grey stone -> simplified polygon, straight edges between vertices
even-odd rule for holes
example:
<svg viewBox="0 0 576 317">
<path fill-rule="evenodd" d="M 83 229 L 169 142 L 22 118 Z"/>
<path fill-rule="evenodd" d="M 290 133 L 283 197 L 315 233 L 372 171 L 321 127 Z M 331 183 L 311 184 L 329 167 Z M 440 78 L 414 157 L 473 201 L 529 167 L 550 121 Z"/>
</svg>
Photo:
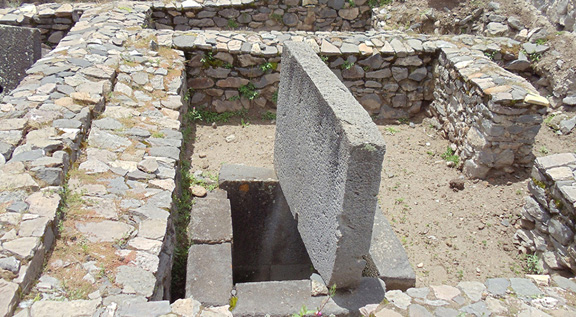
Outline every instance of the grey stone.
<svg viewBox="0 0 576 317">
<path fill-rule="evenodd" d="M 70 119 L 58 119 L 53 121 L 52 125 L 53 127 L 65 129 L 65 128 L 78 129 L 82 127 L 82 122 L 78 120 Z"/>
<path fill-rule="evenodd" d="M 127 138 L 122 137 L 97 128 L 93 128 L 90 133 L 88 140 L 89 146 L 97 148 L 110 150 L 113 151 L 122 151 L 133 143 Z"/>
<path fill-rule="evenodd" d="M 61 168 L 51 167 L 36 167 L 31 170 L 36 178 L 39 182 L 48 186 L 57 186 L 62 184 L 64 177 L 64 173 Z"/>
<path fill-rule="evenodd" d="M 15 201 L 6 208 L 6 209 L 7 212 L 11 212 L 22 213 L 27 211 L 29 207 L 28 204 L 22 201 Z"/>
<path fill-rule="evenodd" d="M 548 230 L 551 236 L 559 242 L 564 245 L 566 245 L 573 240 L 574 236 L 574 232 L 570 228 L 570 227 L 560 222 L 557 218 L 553 218 L 555 219 L 550 220 L 548 226 Z"/>
<path fill-rule="evenodd" d="M 463 281 L 458 284 L 458 287 L 469 297 L 472 302 L 476 302 L 482 299 L 482 295 L 486 288 L 487 287 L 483 284 L 479 282 L 469 281 Z"/>
<path fill-rule="evenodd" d="M 160 316 L 165 315 L 171 312 L 171 307 L 169 301 L 151 301 L 149 302 L 134 302 L 125 304 L 121 303 L 115 316 L 131 317 L 146 316 Z"/>
<path fill-rule="evenodd" d="M 563 134 L 567 134 L 571 132 L 574 128 L 576 125 L 576 116 L 566 120 L 562 120 L 559 125 L 560 126 L 560 130 Z"/>
<path fill-rule="evenodd" d="M 14 309 L 15 309 L 20 297 L 19 294 L 20 286 L 16 283 L 10 282 L 0 278 L 0 315 L 5 316 L 11 316 Z"/>
<path fill-rule="evenodd" d="M 124 287 L 124 288 L 129 287 L 138 295 L 149 297 L 153 295 L 156 279 L 154 275 L 150 272 L 138 267 L 128 266 L 125 265 L 118 267 L 115 280 L 116 283 Z"/>
<path fill-rule="evenodd" d="M 118 239 L 121 239 L 126 236 L 130 234 L 133 229 L 133 227 L 127 224 L 115 221 L 105 220 L 101 222 L 91 222 L 79 223 L 75 226 L 78 230 L 86 235 L 88 240 L 92 242 L 113 242 Z"/>
<path fill-rule="evenodd" d="M 434 316 L 439 317 L 457 317 L 459 316 L 459 312 L 456 310 L 451 308 L 439 307 L 434 312 Z"/>
<path fill-rule="evenodd" d="M 492 278 L 487 280 L 485 284 L 487 287 L 487 291 L 492 294 L 496 296 L 504 296 L 506 293 L 506 291 L 510 285 L 510 281 L 508 279 L 502 278 Z"/>
<path fill-rule="evenodd" d="M 571 290 L 571 291 L 576 293 L 576 283 L 564 277 L 558 275 L 554 275 L 553 277 L 552 275 L 552 280 L 560 287 L 567 290 Z"/>
<path fill-rule="evenodd" d="M 569 105 L 573 106 L 576 105 L 576 95 L 570 95 L 572 96 L 568 96 L 563 99 L 562 102 L 568 105 Z"/>
<path fill-rule="evenodd" d="M 12 257 L 2 258 L 0 260 L 0 269 L 6 270 L 11 272 L 15 274 L 18 274 L 20 267 L 20 261 L 15 258 L 16 257 L 10 256 Z"/>
<path fill-rule="evenodd" d="M 538 288 L 538 287 L 534 285 L 530 279 L 518 278 L 510 278 L 511 287 L 514 292 L 520 297 L 527 297 L 538 296 L 544 294 Z"/>
<path fill-rule="evenodd" d="M 361 257 L 368 254 L 371 238 L 369 234 L 373 224 L 382 163 L 385 147 L 382 137 L 371 118 L 340 81 L 305 43 L 285 42 L 281 75 L 274 162 L 280 183 L 291 211 L 298 221 L 298 228 L 315 268 L 329 285 L 336 284 L 343 288 L 358 285 L 365 263 Z M 308 96 L 305 103 L 300 101 L 302 95 Z"/>
<path fill-rule="evenodd" d="M 378 272 L 378 276 L 383 279 L 386 284 L 387 289 L 395 289 L 406 290 L 415 286 L 416 278 L 415 273 L 410 264 L 405 250 L 379 207 L 377 207 L 374 218 L 374 222 L 370 247 L 369 252 L 371 260 Z"/>
<path fill-rule="evenodd" d="M 486 27 L 486 33 L 491 36 L 500 36 L 505 35 L 508 31 L 509 30 L 507 25 L 501 23 L 495 22 L 490 22 Z"/>
<path fill-rule="evenodd" d="M 32 66 L 41 56 L 41 42 L 40 33 L 38 29 L 23 27 L 0 25 L 0 35 L 3 45 L 0 46 L 0 97 L 3 93 L 7 93 L 18 86 L 20 82 L 26 75 L 26 70 Z"/>
<path fill-rule="evenodd" d="M 190 222 L 188 231 L 190 236 L 190 240 L 194 243 L 219 243 L 232 241 L 232 218 L 231 214 L 230 203 L 228 199 L 208 199 L 196 199 L 196 203 L 192 207 L 190 213 Z"/>
<path fill-rule="evenodd" d="M 196 244 L 191 246 L 189 250 L 188 256 L 186 280 L 186 297 L 190 297 L 199 301 L 204 305 L 220 306 L 228 304 L 233 284 L 232 277 L 232 252 L 230 243 L 222 243 L 224 244 L 206 245 Z"/>
<path fill-rule="evenodd" d="M 44 150 L 40 149 L 36 150 L 27 151 L 14 155 L 10 161 L 13 162 L 26 162 L 33 161 L 44 156 Z"/>
<path fill-rule="evenodd" d="M 478 302 L 474 303 L 461 308 L 460 311 L 473 315 L 477 317 L 487 317 L 491 315 L 491 313 L 486 304 L 483 300 Z"/>
<path fill-rule="evenodd" d="M 411 304 L 409 307 L 409 316 L 412 317 L 433 317 L 433 316 L 425 307 L 418 304 Z"/>
<path fill-rule="evenodd" d="M 408 295 L 398 290 L 388 290 L 385 294 L 385 298 L 395 306 L 403 310 L 406 310 L 411 303 L 411 297 Z"/>
<path fill-rule="evenodd" d="M 423 287 L 421 288 L 410 288 L 406 290 L 406 294 L 414 298 L 420 298 L 425 299 L 429 293 L 430 291 L 431 290 L 427 287 Z"/>
<path fill-rule="evenodd" d="M 83 300 L 61 301 L 47 301 L 37 301 L 33 303 L 30 312 L 31 316 L 56 316 L 60 317 L 69 316 L 91 316 L 96 310 L 101 300 Z"/>
<path fill-rule="evenodd" d="M 93 126 L 103 130 L 119 130 L 123 128 L 124 127 L 122 123 L 121 124 L 118 120 L 111 118 L 102 118 L 104 119 L 95 120 L 92 122 Z"/>
<path fill-rule="evenodd" d="M 180 151 L 177 147 L 163 146 L 161 147 L 154 147 L 150 148 L 149 153 L 150 156 L 157 157 L 166 157 L 171 158 L 175 160 L 179 160 Z"/>
</svg>

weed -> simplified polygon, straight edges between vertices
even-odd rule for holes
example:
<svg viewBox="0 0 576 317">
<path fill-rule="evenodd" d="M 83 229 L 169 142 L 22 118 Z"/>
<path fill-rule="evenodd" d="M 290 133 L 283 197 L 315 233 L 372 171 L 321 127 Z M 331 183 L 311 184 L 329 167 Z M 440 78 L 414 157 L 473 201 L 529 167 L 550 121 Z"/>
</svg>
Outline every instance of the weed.
<svg viewBox="0 0 576 317">
<path fill-rule="evenodd" d="M 548 42 L 548 39 L 544 38 L 539 38 L 541 39 L 537 39 L 535 42 L 535 44 L 540 45 L 542 45 Z"/>
<path fill-rule="evenodd" d="M 537 186 L 543 189 L 547 189 L 545 188 L 547 187 L 545 183 L 536 179 L 537 178 L 532 178 L 533 183 Z"/>
<path fill-rule="evenodd" d="M 409 119 L 404 117 L 401 118 L 399 118 L 398 121 L 400 124 L 407 124 L 409 123 Z"/>
<path fill-rule="evenodd" d="M 328 63 L 329 58 L 327 57 L 329 56 L 321 55 L 320 54 L 320 58 L 324 63 Z"/>
<path fill-rule="evenodd" d="M 394 134 L 399 132 L 400 131 L 392 127 L 388 127 L 384 129 L 386 130 L 385 131 L 392 135 L 394 135 Z"/>
<path fill-rule="evenodd" d="M 442 159 L 446 160 L 448 162 L 453 162 L 454 164 L 454 166 L 458 166 L 459 162 L 459 156 L 455 154 L 454 155 L 454 150 L 449 146 L 448 146 L 445 152 L 441 155 Z"/>
<path fill-rule="evenodd" d="M 537 255 L 535 254 L 527 255 L 529 254 L 525 255 L 525 272 L 529 274 L 540 274 L 544 271 L 543 270 L 539 263 L 539 259 Z"/>
<path fill-rule="evenodd" d="M 305 305 L 303 305 L 298 313 L 294 314 L 292 314 L 292 317 L 303 317 L 307 315 L 322 316 L 322 311 L 325 307 L 329 300 L 335 296 L 336 292 L 336 284 L 335 284 L 330 287 L 329 292 L 329 296 L 325 299 L 323 300 L 322 304 L 318 307 L 316 311 L 312 310 L 308 310 Z"/>
<path fill-rule="evenodd" d="M 159 131 L 156 131 L 154 132 L 150 135 L 154 138 L 164 138 L 165 134 L 164 133 Z"/>
<path fill-rule="evenodd" d="M 235 308 L 237 304 L 238 298 L 237 296 L 231 296 L 231 298 L 229 300 L 229 311 L 233 311 Z"/>
<path fill-rule="evenodd" d="M 276 120 L 276 114 L 270 111 L 267 111 L 261 115 L 261 119 L 264 120 Z"/>
<path fill-rule="evenodd" d="M 190 185 L 198 185 L 204 187 L 207 191 L 212 191 L 218 187 L 218 177 L 208 173 L 207 172 L 206 177 L 210 178 L 213 182 L 209 184 L 203 177 L 199 179 L 195 177 L 191 174 L 188 178 L 189 178 Z"/>
<path fill-rule="evenodd" d="M 273 13 L 271 13 L 270 16 L 271 19 L 279 23 L 283 23 L 283 16 L 279 14 Z"/>
<path fill-rule="evenodd" d="M 463 270 L 461 269 L 457 271 L 457 276 L 459 280 L 463 280 L 464 274 Z"/>
<path fill-rule="evenodd" d="M 260 64 L 260 69 L 264 72 L 268 71 L 269 70 L 276 70 L 278 65 L 278 63 L 275 63 L 267 62 L 261 65 Z"/>
<path fill-rule="evenodd" d="M 250 124 L 249 122 L 244 120 L 244 118 L 241 118 L 241 124 L 242 128 L 245 128 L 249 126 Z"/>
<path fill-rule="evenodd" d="M 403 198 L 399 198 L 395 199 L 395 204 L 401 204 L 406 200 Z"/>
<path fill-rule="evenodd" d="M 436 156 L 434 155 L 436 154 L 432 151 L 426 151 L 426 154 L 432 157 Z"/>
<path fill-rule="evenodd" d="M 233 64 L 226 62 L 228 63 L 224 64 L 224 68 L 228 69 L 232 69 L 233 68 Z"/>
<path fill-rule="evenodd" d="M 240 86 L 238 89 L 240 95 L 250 100 L 252 100 L 258 97 L 259 94 L 256 90 L 255 92 L 255 88 L 254 84 L 250 83 L 248 83 L 248 84 Z"/>
<path fill-rule="evenodd" d="M 212 51 L 207 51 L 201 59 L 201 63 L 203 63 L 203 68 L 213 67 L 219 67 L 223 66 L 223 61 L 220 60 L 215 58 Z"/>
<path fill-rule="evenodd" d="M 278 91 L 276 91 L 273 93 L 272 100 L 275 104 L 277 104 L 278 100 Z"/>
<path fill-rule="evenodd" d="M 239 27 L 238 23 L 235 19 L 231 18 L 227 21 L 228 28 L 233 29 L 237 29 Z"/>
<path fill-rule="evenodd" d="M 495 56 L 497 52 L 498 51 L 486 51 L 485 50 L 484 55 L 487 57 L 491 60 L 493 61 L 495 60 Z"/>
<path fill-rule="evenodd" d="M 542 154 L 546 154 L 545 155 L 549 153 L 549 151 L 545 146 L 541 146 L 539 150 Z"/>
<path fill-rule="evenodd" d="M 356 5 L 354 1 L 355 0 L 347 0 L 348 3 L 350 7 L 355 7 Z"/>
<path fill-rule="evenodd" d="M 483 240 L 482 243 L 482 244 L 485 248 L 487 245 L 487 240 Z"/>
<path fill-rule="evenodd" d="M 373 152 L 377 150 L 375 146 L 371 144 L 365 143 L 367 144 L 364 144 L 363 148 L 368 151 L 371 152 Z"/>
<path fill-rule="evenodd" d="M 520 189 L 519 188 L 516 192 L 516 195 L 522 195 L 523 193 L 524 192 Z"/>
<path fill-rule="evenodd" d="M 354 66 L 354 62 L 346 61 L 341 65 L 341 69 L 346 70 L 350 69 Z"/>
<path fill-rule="evenodd" d="M 184 115 L 184 120 L 191 122 L 200 121 L 208 123 L 218 122 L 221 123 L 227 123 L 233 117 L 238 116 L 245 119 L 248 110 L 244 109 L 237 111 L 219 113 L 203 109 L 198 109 L 194 106 L 188 113 Z"/>
<path fill-rule="evenodd" d="M 387 5 L 391 4 L 394 1 L 392 0 L 368 0 L 368 4 L 371 8 L 384 6 Z"/>
</svg>

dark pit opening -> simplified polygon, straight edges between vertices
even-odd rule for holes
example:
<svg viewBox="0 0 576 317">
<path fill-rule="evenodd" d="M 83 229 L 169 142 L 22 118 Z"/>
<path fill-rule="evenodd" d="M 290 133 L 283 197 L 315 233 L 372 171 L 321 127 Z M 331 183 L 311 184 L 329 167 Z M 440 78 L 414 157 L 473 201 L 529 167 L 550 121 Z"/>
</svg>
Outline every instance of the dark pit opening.
<svg viewBox="0 0 576 317">
<path fill-rule="evenodd" d="M 235 181 L 221 183 L 220 187 L 227 190 L 231 206 L 233 233 L 232 261 L 233 265 L 233 283 L 308 279 L 314 271 L 313 267 L 297 228 L 297 222 L 293 217 L 277 180 L 273 179 L 266 180 L 246 181 Z"/>
</svg>

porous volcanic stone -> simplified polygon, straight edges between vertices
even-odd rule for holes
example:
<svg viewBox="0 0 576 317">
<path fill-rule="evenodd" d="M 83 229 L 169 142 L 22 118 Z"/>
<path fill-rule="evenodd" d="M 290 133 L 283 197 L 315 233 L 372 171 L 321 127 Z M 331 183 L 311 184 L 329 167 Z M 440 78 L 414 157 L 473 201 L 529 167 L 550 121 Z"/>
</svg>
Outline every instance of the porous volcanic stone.
<svg viewBox="0 0 576 317">
<path fill-rule="evenodd" d="M 339 288 L 353 287 L 359 283 L 366 262 L 361 257 L 368 254 L 380 180 L 380 176 L 385 147 L 384 140 L 368 114 L 340 81 L 306 43 L 286 42 L 284 48 L 278 104 L 274 163 L 279 180 L 293 215 L 298 221 L 298 228 L 314 266 L 328 285 L 337 284 Z"/>
<path fill-rule="evenodd" d="M 41 44 L 40 33 L 38 29 L 23 27 L 19 27 L 0 25 L 0 37 L 2 40 L 2 45 L 0 45 L 0 95 L 17 87 L 20 82 L 26 75 L 26 70 L 32 66 L 41 56 Z"/>
</svg>

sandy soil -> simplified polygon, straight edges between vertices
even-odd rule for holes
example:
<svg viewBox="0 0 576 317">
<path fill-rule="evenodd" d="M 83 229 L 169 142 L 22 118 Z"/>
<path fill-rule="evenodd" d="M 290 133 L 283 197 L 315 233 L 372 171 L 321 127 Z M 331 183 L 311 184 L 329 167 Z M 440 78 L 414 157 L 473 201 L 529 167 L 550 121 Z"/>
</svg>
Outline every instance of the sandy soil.
<svg viewBox="0 0 576 317">
<path fill-rule="evenodd" d="M 512 174 L 485 180 L 465 180 L 465 190 L 455 191 L 449 187 L 450 180 L 463 177 L 459 170 L 449 167 L 441 157 L 450 143 L 425 123 L 417 123 L 413 126 L 398 123 L 386 124 L 380 123 L 378 127 L 385 139 L 387 146 L 383 167 L 379 198 L 380 206 L 402 242 L 417 273 L 417 285 L 426 285 L 444 283 L 456 283 L 460 280 L 483 280 L 488 277 L 501 276 L 512 276 L 524 274 L 524 261 L 513 244 L 513 237 L 529 178 L 529 169 L 518 170 Z M 240 164 L 272 168 L 275 126 L 269 121 L 254 119 L 243 120 L 248 125 L 242 126 L 238 118 L 233 118 L 228 124 L 218 124 L 216 128 L 210 125 L 198 124 L 196 130 L 191 172 L 199 170 L 216 174 L 222 164 Z M 576 135 L 558 136 L 549 128 L 543 127 L 537 138 L 533 153 L 538 156 L 548 154 L 576 151 Z M 226 136 L 235 135 L 235 141 L 227 142 Z"/>
</svg>

